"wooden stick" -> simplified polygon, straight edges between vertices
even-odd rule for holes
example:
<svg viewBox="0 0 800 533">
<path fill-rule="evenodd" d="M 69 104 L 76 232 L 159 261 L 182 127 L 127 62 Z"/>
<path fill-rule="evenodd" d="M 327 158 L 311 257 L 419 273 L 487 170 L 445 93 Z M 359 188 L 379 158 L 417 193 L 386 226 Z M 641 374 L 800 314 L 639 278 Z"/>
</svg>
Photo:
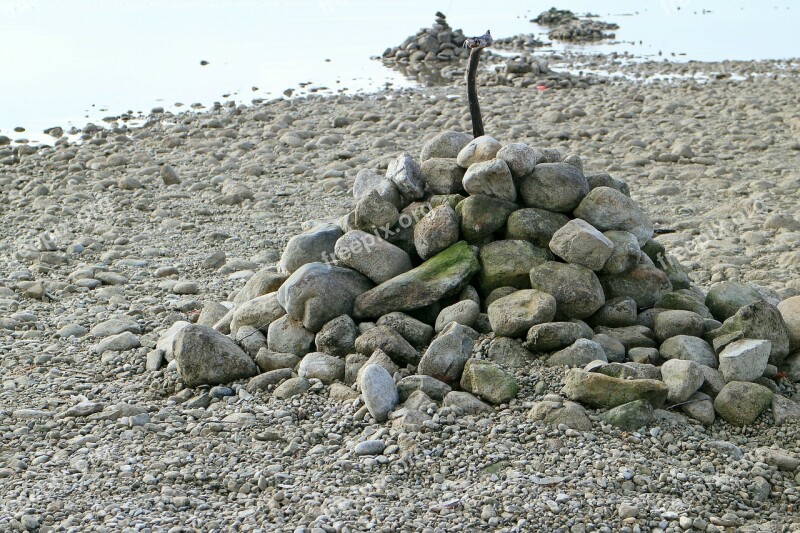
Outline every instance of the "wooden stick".
<svg viewBox="0 0 800 533">
<path fill-rule="evenodd" d="M 476 138 L 484 135 L 484 129 L 481 112 L 478 99 L 476 83 L 476 79 L 480 58 L 483 48 L 481 47 L 474 47 L 470 51 L 468 68 L 466 74 L 467 91 L 473 131 L 473 136 Z"/>
</svg>

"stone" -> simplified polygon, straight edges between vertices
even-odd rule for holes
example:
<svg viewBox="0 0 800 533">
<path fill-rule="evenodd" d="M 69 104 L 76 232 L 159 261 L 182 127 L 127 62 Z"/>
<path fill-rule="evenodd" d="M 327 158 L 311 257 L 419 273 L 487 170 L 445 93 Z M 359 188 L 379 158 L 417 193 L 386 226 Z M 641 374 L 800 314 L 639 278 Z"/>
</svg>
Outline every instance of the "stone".
<svg viewBox="0 0 800 533">
<path fill-rule="evenodd" d="M 547 249 L 554 234 L 561 228 L 570 221 L 569 217 L 560 213 L 554 213 L 543 209 L 533 208 L 517 209 L 509 215 L 506 224 L 505 239 L 518 240 L 526 240 L 538 247 Z"/>
<path fill-rule="evenodd" d="M 703 372 L 705 381 L 701 389 L 701 391 L 713 397 L 715 397 L 722 389 L 726 383 L 721 373 L 718 369 L 707 366 L 700 365 L 701 371 Z"/>
<path fill-rule="evenodd" d="M 623 296 L 607 300 L 605 304 L 593 315 L 588 320 L 589 324 L 594 326 L 617 327 L 625 327 L 635 325 L 637 314 L 637 307 L 636 302 L 632 298 Z"/>
<path fill-rule="evenodd" d="M 637 400 L 648 400 L 655 409 L 661 407 L 666 399 L 668 392 L 668 387 L 660 381 L 649 379 L 640 379 L 630 380 L 615 378 L 596 373 L 592 373 L 579 369 L 570 369 L 565 373 L 563 393 L 573 401 L 577 401 L 596 408 L 611 408 Z"/>
<path fill-rule="evenodd" d="M 462 241 L 446 249 L 417 267 L 359 295 L 355 300 L 353 311 L 355 318 L 376 318 L 393 311 L 403 311 L 417 309 L 430 305 L 442 298 L 456 293 L 462 289 L 480 268 L 475 251 L 466 243 Z"/>
<path fill-rule="evenodd" d="M 474 342 L 465 326 L 455 323 L 451 323 L 432 341 L 420 360 L 417 369 L 418 374 L 430 376 L 449 385 L 457 384 L 461 378 L 464 366 L 471 356 Z"/>
<path fill-rule="evenodd" d="M 489 160 L 494 158 L 502 146 L 497 140 L 489 136 L 484 135 L 473 139 L 461 150 L 457 156 L 457 162 L 463 168 L 467 169 L 473 164 Z"/>
<path fill-rule="evenodd" d="M 632 326 L 612 328 L 601 326 L 595 328 L 596 334 L 607 334 L 622 343 L 627 351 L 636 348 L 655 348 L 657 345 L 653 338 L 653 334 L 651 330 L 644 326 L 635 325 Z"/>
<path fill-rule="evenodd" d="M 678 335 L 667 339 L 661 344 L 659 351 L 660 355 L 665 359 L 677 359 L 693 361 L 698 364 L 714 368 L 718 368 L 718 361 L 713 349 L 706 341 L 701 338 L 684 335 Z"/>
<path fill-rule="evenodd" d="M 496 157 L 504 161 L 507 165 L 514 179 L 522 178 L 532 172 L 537 164 L 542 161 L 543 155 L 541 152 L 535 150 L 526 144 L 522 143 L 509 143 L 504 146 L 497 152 Z"/>
<path fill-rule="evenodd" d="M 747 382 L 732 381 L 726 384 L 716 397 L 714 401 L 714 407 L 717 414 L 727 422 L 736 426 L 743 426 L 752 424 L 772 403 L 773 393 L 768 388 L 758 384 Z"/>
<path fill-rule="evenodd" d="M 771 350 L 771 343 L 767 340 L 743 339 L 734 342 L 726 346 L 719 355 L 719 370 L 722 374 L 726 382 L 736 381 L 753 382 L 763 375 L 768 362 Z"/>
<path fill-rule="evenodd" d="M 769 363 L 779 368 L 789 353 L 790 342 L 788 329 L 780 312 L 776 307 L 765 301 L 759 301 L 742 307 L 731 317 L 726 320 L 721 327 L 709 334 L 715 339 L 724 335 L 741 332 L 741 338 L 770 340 L 771 348 Z"/>
<path fill-rule="evenodd" d="M 354 181 L 353 190 L 353 195 L 356 201 L 360 200 L 375 191 L 380 198 L 400 209 L 403 203 L 400 192 L 394 183 L 370 169 L 363 169 L 358 172 Z"/>
<path fill-rule="evenodd" d="M 291 369 L 285 368 L 281 369 L 277 369 L 265 372 L 250 379 L 247 385 L 246 390 L 251 393 L 265 390 L 270 386 L 278 385 L 280 383 L 292 377 L 293 374 Z"/>
<path fill-rule="evenodd" d="M 786 325 L 789 337 L 789 352 L 800 351 L 800 296 L 795 296 L 786 299 L 780 302 L 777 307 Z"/>
<path fill-rule="evenodd" d="M 351 269 L 327 265 L 322 263 L 308 263 L 296 270 L 286 281 L 277 292 L 278 301 L 288 314 L 302 322 L 305 328 L 312 332 L 318 332 L 327 321 L 342 315 L 352 315 L 356 298 L 374 286 L 365 276 Z"/>
<path fill-rule="evenodd" d="M 451 194 L 464 192 L 462 181 L 463 182 L 465 170 L 457 164 L 456 158 L 433 158 L 421 162 L 420 169 L 425 183 L 426 191 L 430 194 Z"/>
<path fill-rule="evenodd" d="M 716 418 L 713 402 L 711 397 L 701 392 L 694 392 L 689 399 L 680 406 L 681 410 L 688 416 L 706 426 L 712 425 Z"/>
<path fill-rule="evenodd" d="M 385 441 L 378 439 L 375 440 L 369 440 L 360 442 L 355 446 L 354 451 L 355 455 L 359 456 L 370 455 L 381 455 L 386 447 Z"/>
<path fill-rule="evenodd" d="M 626 379 L 648 379 L 661 380 L 662 378 L 660 367 L 657 367 L 651 364 L 647 364 L 631 362 L 625 363 L 612 363 L 596 366 L 590 369 L 588 366 L 584 369 L 594 372 L 598 372 L 611 377 Z"/>
<path fill-rule="evenodd" d="M 361 273 L 374 283 L 379 284 L 412 269 L 411 259 L 405 251 L 375 235 L 358 230 L 351 230 L 338 239 L 335 246 L 335 254 L 340 264 Z"/>
<path fill-rule="evenodd" d="M 181 180 L 177 172 L 171 165 L 165 164 L 161 168 L 159 173 L 163 183 L 168 186 L 171 185 L 176 185 L 181 183 Z"/>
<path fill-rule="evenodd" d="M 599 187 L 591 190 L 574 210 L 574 216 L 583 219 L 601 231 L 621 230 L 629 232 L 636 236 L 641 246 L 648 239 L 652 238 L 654 231 L 653 223 L 636 202 L 624 194 L 610 187 Z"/>
<path fill-rule="evenodd" d="M 332 224 L 321 224 L 309 230 L 293 237 L 289 240 L 283 252 L 280 263 L 283 270 L 291 274 L 307 263 L 323 262 L 333 256 L 335 243 L 343 234 L 341 228 Z"/>
<path fill-rule="evenodd" d="M 588 431 L 592 429 L 592 423 L 587 414 L 585 409 L 580 404 L 573 402 L 564 400 L 556 395 L 547 395 L 542 401 L 536 402 L 535 401 L 527 416 L 533 420 L 542 421 L 552 427 L 557 427 L 562 424 L 566 425 L 569 428 L 579 431 Z"/>
<path fill-rule="evenodd" d="M 733 316 L 742 307 L 764 299 L 757 290 L 749 285 L 733 281 L 723 281 L 712 286 L 706 295 L 705 300 L 705 304 L 711 313 L 717 320 L 724 321 Z"/>
<path fill-rule="evenodd" d="M 461 231 L 464 239 L 471 243 L 481 243 L 486 239 L 503 228 L 510 214 L 518 208 L 517 204 L 483 195 L 474 195 L 468 197 L 457 205 L 456 212 L 461 220 Z"/>
<path fill-rule="evenodd" d="M 701 387 L 704 381 L 704 374 L 697 364 L 692 361 L 677 359 L 670 359 L 661 366 L 661 371 L 662 379 L 669 389 L 668 396 L 668 400 L 673 403 L 680 403 L 685 401 Z"/>
<path fill-rule="evenodd" d="M 453 131 L 446 131 L 438 134 L 425 143 L 422 149 L 420 158 L 423 162 L 432 158 L 456 158 L 461 150 L 473 139 L 473 136 L 466 133 Z"/>
<path fill-rule="evenodd" d="M 496 405 L 507 403 L 517 396 L 519 386 L 515 378 L 493 362 L 475 359 L 469 359 L 464 367 L 460 383 L 462 389 L 484 399 L 490 403 Z"/>
<path fill-rule="evenodd" d="M 274 352 L 287 353 L 291 353 L 301 357 L 312 351 L 313 345 L 315 338 L 315 334 L 303 327 L 302 323 L 289 315 L 285 315 L 270 324 L 268 329 L 267 340 L 269 349 Z"/>
<path fill-rule="evenodd" d="M 517 197 L 516 188 L 510 171 L 507 165 L 503 160 L 495 158 L 487 161 L 474 163 L 467 169 L 462 181 L 464 190 L 471 195 L 480 194 L 510 202 L 515 202 Z"/>
<path fill-rule="evenodd" d="M 589 191 L 589 186 L 584 174 L 573 166 L 565 163 L 540 163 L 535 166 L 532 172 L 520 179 L 519 192 L 526 206 L 544 209 L 559 213 L 570 213 L 577 208 Z M 587 220 L 584 216 L 576 215 Z M 598 226 L 590 221 L 596 228 Z"/>
<path fill-rule="evenodd" d="M 772 402 L 772 408 L 775 425 L 778 426 L 788 423 L 797 424 L 800 420 L 800 403 L 798 403 L 778 394 L 774 394 Z"/>
<path fill-rule="evenodd" d="M 259 330 L 250 326 L 243 326 L 236 331 L 236 333 L 231 335 L 234 339 L 251 357 L 255 357 L 260 350 L 268 347 L 266 336 Z"/>
<path fill-rule="evenodd" d="M 631 361 L 637 363 L 650 364 L 659 361 L 661 357 L 658 349 L 654 348 L 638 347 L 634 347 L 627 351 L 627 358 Z"/>
<path fill-rule="evenodd" d="M 501 365 L 502 367 L 514 370 L 528 368 L 533 360 L 532 355 L 520 342 L 508 337 L 497 336 L 490 343 L 488 355 L 490 360 Z"/>
<path fill-rule="evenodd" d="M 399 404 L 399 395 L 394 381 L 391 375 L 382 367 L 378 365 L 371 364 L 365 367 L 361 375 L 359 384 L 364 402 L 369 412 L 376 421 L 381 422 L 386 421 L 390 412 Z"/>
<path fill-rule="evenodd" d="M 434 332 L 434 328 L 429 325 L 401 312 L 393 312 L 382 316 L 377 322 L 377 326 L 388 326 L 396 331 L 415 348 L 419 349 L 428 345 L 433 337 Z"/>
<path fill-rule="evenodd" d="M 333 319 L 325 324 L 316 335 L 315 340 L 315 344 L 318 351 L 339 357 L 344 357 L 348 354 L 354 351 L 355 341 L 358 335 L 358 330 L 353 320 L 347 315 L 342 315 Z"/>
<path fill-rule="evenodd" d="M 437 317 L 435 325 L 435 332 L 437 333 L 443 330 L 449 324 L 453 322 L 464 325 L 471 328 L 475 323 L 480 313 L 480 305 L 471 300 L 463 300 L 442 309 Z"/>
<path fill-rule="evenodd" d="M 175 338 L 174 347 L 174 354 L 178 367 L 180 375 L 187 387 L 196 387 L 200 385 L 214 385 L 226 383 L 253 376 L 259 371 L 252 358 L 230 338 L 206 326 L 192 324 L 183 328 Z"/>
<path fill-rule="evenodd" d="M 320 352 L 311 352 L 303 357 L 298 367 L 298 376 L 307 379 L 318 379 L 325 384 L 330 384 L 336 381 L 344 381 L 345 373 L 345 362 L 341 358 L 333 356 Z"/>
<path fill-rule="evenodd" d="M 631 233 L 624 231 L 607 231 L 602 234 L 613 244 L 613 249 L 611 253 L 602 268 L 602 272 L 606 274 L 621 274 L 635 268 L 640 261 L 642 254 L 637 237 Z"/>
<path fill-rule="evenodd" d="M 417 253 L 423 260 L 427 260 L 456 243 L 459 238 L 459 223 L 454 209 L 447 205 L 443 205 L 430 210 L 414 227 L 414 246 Z"/>
<path fill-rule="evenodd" d="M 632 269 L 626 272 L 618 274 L 605 274 L 601 272 L 599 278 L 607 298 L 614 298 L 627 296 L 635 300 L 640 310 L 654 307 L 661 297 L 672 290 L 672 286 L 666 274 L 656 267 L 641 263 Z"/>
<path fill-rule="evenodd" d="M 651 424 L 654 418 L 654 412 L 653 407 L 649 401 L 645 400 L 636 400 L 618 406 L 611 409 L 602 414 L 600 418 L 605 422 L 614 426 L 624 431 L 632 432 L 647 425 Z"/>
<path fill-rule="evenodd" d="M 289 276 L 287 274 L 267 269 L 275 267 L 268 267 L 257 272 L 248 280 L 242 289 L 238 292 L 233 301 L 236 306 L 258 297 L 264 295 L 277 291 Z"/>
<path fill-rule="evenodd" d="M 460 391 L 452 391 L 446 395 L 443 401 L 443 406 L 458 408 L 466 414 L 475 416 L 479 415 L 486 414 L 492 411 L 491 406 L 480 400 L 468 392 Z"/>
<path fill-rule="evenodd" d="M 621 180 L 614 178 L 606 173 L 598 173 L 585 176 L 586 177 L 591 190 L 600 187 L 609 187 L 617 190 L 626 196 L 630 196 L 630 190 L 628 184 Z"/>
<path fill-rule="evenodd" d="M 387 168 L 386 177 L 395 184 L 402 195 L 409 200 L 416 200 L 421 199 L 424 195 L 424 183 L 419 165 L 408 152 L 404 152 L 395 159 L 390 162 Z"/>
<path fill-rule="evenodd" d="M 101 355 L 108 351 L 112 351 L 123 352 L 137 348 L 142 345 L 141 344 L 138 336 L 128 331 L 127 331 L 114 335 L 108 336 L 92 347 L 92 351 L 97 354 Z"/>
<path fill-rule="evenodd" d="M 397 384 L 398 393 L 400 398 L 400 402 L 405 402 L 414 391 L 421 391 L 434 400 L 441 402 L 444 398 L 452 389 L 449 385 L 431 376 L 425 375 L 411 375 L 400 380 Z"/>
<path fill-rule="evenodd" d="M 267 332 L 270 324 L 285 315 L 286 312 L 279 302 L 276 292 L 265 295 L 256 297 L 235 307 L 230 327 L 230 331 L 235 334 L 240 328 L 248 326 L 256 328 L 263 332 Z"/>
<path fill-rule="evenodd" d="M 542 264 L 547 260 L 549 255 L 546 250 L 533 246 L 530 242 L 517 240 L 503 240 L 489 243 L 482 248 L 479 255 L 480 265 L 479 281 L 482 291 L 486 294 L 499 287 L 509 286 L 521 289 L 530 288 L 530 279 L 529 274 L 532 267 Z"/>
<path fill-rule="evenodd" d="M 398 332 L 387 326 L 377 326 L 360 335 L 355 342 L 355 348 L 357 352 L 368 356 L 372 355 L 376 350 L 380 350 L 387 354 L 392 360 L 401 365 L 412 364 L 419 362 L 419 354 Z"/>
<path fill-rule="evenodd" d="M 553 261 L 548 261 L 531 269 L 529 275 L 531 288 L 536 289 L 552 295 L 557 301 L 557 314 L 564 317 L 583 319 L 592 315 L 605 304 L 605 296 L 601 284 L 594 272 L 585 267 L 578 265 L 558 263 Z"/>
<path fill-rule="evenodd" d="M 537 290 L 529 289 L 527 290 L 520 290 L 492 302 L 487 311 L 492 330 L 499 336 L 512 337 L 523 337 L 532 326 L 552 321 L 556 312 L 556 299 L 549 294 Z"/>
<path fill-rule="evenodd" d="M 203 307 L 197 319 L 197 324 L 211 327 L 224 317 L 225 317 L 230 310 L 223 304 L 216 302 L 207 302 Z"/>
<path fill-rule="evenodd" d="M 190 323 L 186 321 L 176 321 L 165 331 L 161 335 L 156 344 L 156 349 L 162 351 L 164 355 L 164 357 L 168 362 L 174 360 L 174 345 L 176 337 L 181 330 L 190 325 Z"/>
<path fill-rule="evenodd" d="M 359 372 L 369 358 L 367 356 L 359 353 L 353 353 L 347 355 L 345 358 L 345 382 L 347 386 L 357 385 Z"/>
<path fill-rule="evenodd" d="M 356 383 L 360 383 L 361 379 L 361 375 L 366 368 L 371 365 L 378 365 L 385 369 L 390 375 L 394 376 L 399 369 L 398 365 L 394 363 L 386 353 L 379 349 L 376 349 L 373 353 L 364 363 L 358 371 L 356 375 Z"/>
<path fill-rule="evenodd" d="M 573 219 L 558 230 L 553 236 L 549 244 L 549 249 L 557 256 L 569 263 L 580 265 L 595 271 L 601 270 L 613 251 L 614 244 L 595 228 L 581 219 Z"/>
<path fill-rule="evenodd" d="M 600 344 L 592 340 L 582 338 L 577 340 L 571 345 L 552 354 L 546 361 L 546 365 L 552 367 L 561 367 L 565 366 L 570 367 L 582 367 L 595 361 L 608 362 L 605 352 Z"/>
<path fill-rule="evenodd" d="M 103 338 L 119 334 L 125 332 L 129 332 L 135 334 L 142 334 L 141 326 L 135 320 L 127 318 L 112 318 L 99 323 L 93 326 L 89 331 L 90 335 L 97 338 Z"/>
<path fill-rule="evenodd" d="M 528 332 L 524 347 L 534 353 L 543 353 L 550 352 L 562 349 L 572 344 L 578 339 L 591 337 L 586 332 L 579 324 L 572 322 L 551 322 L 532 326 Z"/>
<path fill-rule="evenodd" d="M 285 400 L 305 394 L 311 386 L 309 381 L 302 377 L 293 377 L 288 379 L 275 388 L 273 392 L 274 397 Z"/>
<path fill-rule="evenodd" d="M 387 238 L 400 217 L 400 213 L 394 204 L 381 197 L 377 191 L 373 191 L 363 197 L 357 202 L 352 217 L 352 226 L 346 229 L 358 229 L 375 235 L 382 238 Z"/>
<path fill-rule="evenodd" d="M 604 352 L 607 360 L 610 362 L 621 362 L 625 360 L 626 354 L 625 346 L 618 340 L 606 334 L 598 334 L 593 336 L 591 340 L 600 345 Z"/>
<path fill-rule="evenodd" d="M 266 348 L 262 348 L 257 352 L 255 359 L 256 364 L 262 372 L 267 372 L 279 369 L 293 369 L 302 361 L 300 357 L 292 353 L 273 352 Z"/>
<path fill-rule="evenodd" d="M 756 448 L 756 456 L 763 462 L 771 466 L 775 466 L 782 471 L 793 472 L 800 468 L 800 458 L 782 449 L 769 448 L 765 447 Z"/>
<path fill-rule="evenodd" d="M 654 332 L 656 340 L 663 343 L 667 339 L 679 335 L 686 335 L 694 337 L 701 337 L 704 333 L 704 319 L 698 314 L 692 311 L 678 310 L 665 310 L 656 316 L 654 322 Z"/>
<path fill-rule="evenodd" d="M 690 290 L 680 289 L 663 294 L 654 305 L 656 308 L 666 310 L 685 310 L 695 312 L 705 319 L 710 319 L 711 315 L 703 302 L 703 297 Z"/>
</svg>

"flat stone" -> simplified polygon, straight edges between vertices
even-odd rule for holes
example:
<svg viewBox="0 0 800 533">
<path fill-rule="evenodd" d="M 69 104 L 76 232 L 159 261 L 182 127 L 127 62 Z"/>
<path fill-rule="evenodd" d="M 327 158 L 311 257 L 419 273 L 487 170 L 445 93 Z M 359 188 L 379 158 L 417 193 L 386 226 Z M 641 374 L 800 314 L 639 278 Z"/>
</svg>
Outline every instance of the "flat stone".
<svg viewBox="0 0 800 533">
<path fill-rule="evenodd" d="M 660 381 L 648 379 L 626 380 L 611 377 L 578 369 L 570 369 L 565 374 L 563 392 L 572 400 L 580 402 L 596 408 L 611 408 L 637 400 L 648 400 L 655 409 L 660 407 L 667 398 L 668 387 Z"/>
<path fill-rule="evenodd" d="M 719 369 L 726 382 L 736 381 L 753 382 L 762 376 L 767 366 L 771 350 L 771 342 L 766 340 L 742 339 L 729 344 L 719 355 Z"/>
</svg>

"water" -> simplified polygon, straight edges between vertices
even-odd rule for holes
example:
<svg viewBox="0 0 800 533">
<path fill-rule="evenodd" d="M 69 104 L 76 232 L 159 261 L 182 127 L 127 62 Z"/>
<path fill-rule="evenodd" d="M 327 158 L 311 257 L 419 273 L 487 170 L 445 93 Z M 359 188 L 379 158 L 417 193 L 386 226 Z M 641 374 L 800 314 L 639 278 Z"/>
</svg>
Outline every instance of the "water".
<svg viewBox="0 0 800 533">
<path fill-rule="evenodd" d="M 740 0 L 610 0 L 601 4 L 591 0 L 537 1 L 510 0 L 496 6 L 483 0 L 463 0 L 384 2 L 353 0 L 258 1 L 254 0 L 134 0 L 123 2 L 103 0 L 1 0 L 0 15 L 0 134 L 42 142 L 48 140 L 41 130 L 53 126 L 78 127 L 129 111 L 147 113 L 156 105 L 171 110 L 187 108 L 190 104 L 232 100 L 242 102 L 279 97 L 286 88 L 295 88 L 295 94 L 349 92 L 414 85 L 399 74 L 370 59 L 422 27 L 430 26 L 437 10 L 444 12 L 452 26 L 476 35 L 490 28 L 497 38 L 522 33 L 547 33 L 528 21 L 552 5 L 582 13 L 590 11 L 619 26 L 616 45 L 566 46 L 555 42 L 554 50 L 628 51 L 643 57 L 657 57 L 659 50 L 670 60 L 776 59 L 800 57 L 800 35 L 796 30 L 799 8 L 790 0 L 755 2 Z M 12 131 L 17 125 L 27 129 L 22 134 Z"/>
</svg>

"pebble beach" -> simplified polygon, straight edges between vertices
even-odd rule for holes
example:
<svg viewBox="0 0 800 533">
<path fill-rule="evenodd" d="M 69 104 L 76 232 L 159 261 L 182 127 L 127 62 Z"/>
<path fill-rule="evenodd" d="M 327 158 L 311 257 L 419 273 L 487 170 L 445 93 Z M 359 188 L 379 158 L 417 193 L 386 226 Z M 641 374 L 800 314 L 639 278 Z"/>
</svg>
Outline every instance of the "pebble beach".
<svg viewBox="0 0 800 533">
<path fill-rule="evenodd" d="M 357 385 L 312 378 L 301 382 L 305 390 L 275 393 L 285 378 L 300 379 L 289 368 L 280 381 L 240 379 L 211 386 L 189 387 L 158 343 L 176 322 L 215 324 L 227 314 L 248 281 L 262 272 L 277 272 L 288 240 L 319 223 L 340 221 L 356 208 L 356 176 L 366 168 L 382 175 L 403 151 L 418 160 L 425 144 L 443 131 L 472 132 L 461 64 L 443 85 L 366 94 L 272 99 L 249 105 L 223 104 L 201 111 L 151 113 L 135 128 L 121 121 L 90 124 L 47 147 L 0 140 L 0 400 L 0 531 L 104 532 L 263 531 L 344 532 L 367 531 L 623 531 L 800 531 L 800 357 L 771 391 L 785 400 L 778 421 L 774 404 L 753 423 L 739 427 L 719 418 L 706 425 L 675 407 L 656 408 L 648 425 L 626 431 L 602 419 L 603 410 L 586 409 L 587 427 L 548 423 L 532 414 L 538 403 L 563 408 L 565 367 L 549 364 L 513 343 L 502 352 L 494 332 L 482 332 L 472 347 L 474 358 L 496 360 L 520 387 L 514 398 L 471 413 L 438 400 L 416 402 L 417 415 L 379 421 L 366 413 Z M 702 62 L 629 61 L 622 55 L 562 54 L 543 61 L 532 50 L 516 49 L 488 61 L 517 68 L 482 72 L 479 93 L 486 133 L 501 143 L 523 143 L 579 155 L 585 173 L 606 173 L 630 186 L 630 195 L 652 219 L 657 241 L 685 268 L 692 285 L 707 291 L 720 282 L 752 283 L 769 302 L 800 296 L 800 62 L 793 60 Z"/>
</svg>

